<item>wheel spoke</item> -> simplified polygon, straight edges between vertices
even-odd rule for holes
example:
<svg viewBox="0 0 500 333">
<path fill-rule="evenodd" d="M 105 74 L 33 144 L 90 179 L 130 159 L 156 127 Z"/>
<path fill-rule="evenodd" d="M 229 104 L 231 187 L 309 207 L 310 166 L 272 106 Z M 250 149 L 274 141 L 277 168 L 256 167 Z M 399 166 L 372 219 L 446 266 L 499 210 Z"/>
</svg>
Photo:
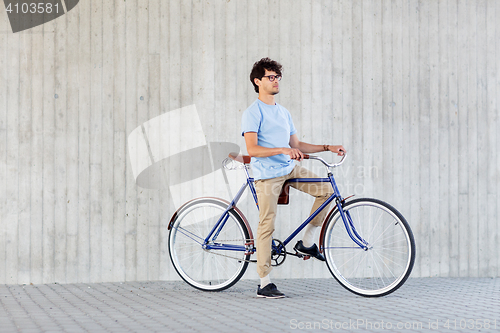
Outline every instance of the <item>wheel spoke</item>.
<svg viewBox="0 0 500 333">
<path fill-rule="evenodd" d="M 189 267 L 187 267 L 187 271 L 190 271 L 190 268 L 196 263 L 200 256 L 202 256 L 203 253 L 201 252 L 199 253 L 197 253 L 193 255 L 194 259 L 191 263 Z"/>
<path fill-rule="evenodd" d="M 406 251 L 398 251 L 391 248 L 379 247 L 376 249 L 382 249 L 387 251 L 391 251 L 391 252 L 403 254 L 407 255 L 409 253 Z"/>
<path fill-rule="evenodd" d="M 384 239 L 384 241 L 391 240 L 389 239 L 394 238 L 400 235 L 403 235 L 403 237 L 405 236 L 404 232 L 402 232 L 396 235 L 391 235 Z M 380 236 L 373 242 L 371 242 L 372 245 L 375 244 L 382 235 Z M 404 240 L 403 238 L 402 240 Z"/>
<path fill-rule="evenodd" d="M 191 232 L 184 228 L 178 227 L 175 229 L 187 237 L 192 239 L 200 244 L 204 243 L 203 242 L 203 238 L 202 238 L 195 234 Z M 187 234 L 193 235 L 192 236 L 197 238 L 201 241 L 199 242 L 195 239 L 194 239 Z"/>
<path fill-rule="evenodd" d="M 359 251 L 361 252 L 357 252 L 356 255 L 355 255 L 346 262 L 342 264 L 339 268 L 342 268 L 347 264 L 353 260 L 358 256 L 364 252 Z"/>
<path fill-rule="evenodd" d="M 400 264 L 389 258 L 380 254 L 377 252 L 374 253 L 379 256 L 381 259 L 385 259 L 395 264 L 396 265 L 397 265 L 402 268 L 406 267 L 405 266 Z M 385 260 L 383 260 L 381 261 L 383 262 L 385 266 Z"/>
<path fill-rule="evenodd" d="M 376 229 L 377 226 L 380 221 L 381 217 L 382 219 L 383 212 L 383 210 L 380 214 L 380 215 L 375 225 L 372 229 L 372 233 L 369 235 L 368 239 L 371 239 L 371 237 Z"/>
<path fill-rule="evenodd" d="M 378 283 L 378 279 L 377 276 L 381 277 L 383 283 L 383 275 L 382 275 L 376 262 L 373 257 L 373 251 L 371 251 L 370 256 L 371 256 L 373 265 L 376 269 L 378 274 L 372 279 L 377 285 L 377 289 L 381 288 L 380 287 Z"/>
<path fill-rule="evenodd" d="M 354 276 L 355 272 L 359 267 L 364 260 L 364 258 L 358 261 L 356 266 L 351 272 L 351 277 Z M 354 257 L 353 258 L 354 260 Z"/>
<path fill-rule="evenodd" d="M 392 223 L 393 222 L 389 223 L 385 230 L 383 231 L 373 243 L 376 243 L 380 237 L 382 237 L 389 228 L 392 227 Z"/>
</svg>

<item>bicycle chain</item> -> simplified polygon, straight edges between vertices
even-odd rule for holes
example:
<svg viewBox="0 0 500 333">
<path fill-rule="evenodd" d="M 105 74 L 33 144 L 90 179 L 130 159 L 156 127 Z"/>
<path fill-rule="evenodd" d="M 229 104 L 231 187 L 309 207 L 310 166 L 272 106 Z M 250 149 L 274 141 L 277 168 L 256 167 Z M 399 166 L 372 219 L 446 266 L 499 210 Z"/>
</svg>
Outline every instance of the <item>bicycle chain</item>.
<svg viewBox="0 0 500 333">
<path fill-rule="evenodd" d="M 214 254 L 219 256 L 223 256 L 228 258 L 235 259 L 239 261 L 243 261 L 251 263 L 255 263 L 258 261 L 254 260 L 251 260 L 243 259 L 223 254 L 208 250 L 204 248 L 203 249 L 203 250 L 209 253 Z M 274 265 L 272 266 L 278 266 L 282 264 L 285 260 L 287 254 L 293 255 L 297 255 L 296 254 L 288 252 L 285 249 L 285 251 L 279 254 L 275 254 L 274 256 L 283 257 L 282 261 L 278 263 L 278 262 Z M 227 242 L 236 241 L 240 242 L 242 240 L 240 239 L 237 239 L 233 240 L 217 240 L 220 242 Z M 278 240 L 274 240 L 277 241 L 282 245 L 284 244 Z M 253 241 L 253 239 L 250 239 L 246 241 Z M 254 252 L 250 254 L 250 255 L 254 253 Z M 273 260 L 277 260 L 277 258 Z"/>
<path fill-rule="evenodd" d="M 209 253 L 214 254 L 219 256 L 223 256 L 228 258 L 235 259 L 239 261 L 243 261 L 251 263 L 255 263 L 258 261 L 254 260 L 248 260 L 230 256 L 218 253 L 206 249 L 202 249 L 205 251 Z M 286 251 L 285 253 L 288 255 L 290 255 L 295 256 L 299 258 L 303 258 L 305 256 L 297 253 L 298 252 L 294 253 Z"/>
</svg>

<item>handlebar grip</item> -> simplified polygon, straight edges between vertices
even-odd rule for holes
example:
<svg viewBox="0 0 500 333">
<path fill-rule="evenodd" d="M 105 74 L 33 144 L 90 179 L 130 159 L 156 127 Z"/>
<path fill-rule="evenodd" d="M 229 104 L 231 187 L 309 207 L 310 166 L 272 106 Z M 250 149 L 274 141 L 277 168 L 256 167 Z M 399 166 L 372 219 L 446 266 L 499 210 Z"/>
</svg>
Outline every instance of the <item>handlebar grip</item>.
<svg viewBox="0 0 500 333">
<path fill-rule="evenodd" d="M 309 159 L 310 157 L 310 155 L 308 154 L 303 154 L 304 158 L 303 156 L 303 159 Z"/>
</svg>

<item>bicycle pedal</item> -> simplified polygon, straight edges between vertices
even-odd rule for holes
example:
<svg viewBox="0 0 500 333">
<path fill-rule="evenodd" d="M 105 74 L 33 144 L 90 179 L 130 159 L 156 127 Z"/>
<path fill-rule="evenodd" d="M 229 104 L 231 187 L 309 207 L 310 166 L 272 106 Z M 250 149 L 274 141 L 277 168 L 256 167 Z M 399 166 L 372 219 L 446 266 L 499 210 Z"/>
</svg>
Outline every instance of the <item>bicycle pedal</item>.
<svg viewBox="0 0 500 333">
<path fill-rule="evenodd" d="M 307 260 L 311 258 L 311 256 L 307 255 L 305 255 L 296 251 L 294 255 L 298 257 L 298 258 L 302 258 L 303 260 Z"/>
</svg>

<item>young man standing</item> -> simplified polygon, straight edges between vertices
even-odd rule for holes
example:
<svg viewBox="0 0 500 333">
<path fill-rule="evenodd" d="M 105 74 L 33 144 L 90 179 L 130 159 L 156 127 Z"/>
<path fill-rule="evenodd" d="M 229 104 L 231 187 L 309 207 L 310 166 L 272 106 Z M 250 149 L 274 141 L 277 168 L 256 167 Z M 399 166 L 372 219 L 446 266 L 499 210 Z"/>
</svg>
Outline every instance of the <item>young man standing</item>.
<svg viewBox="0 0 500 333">
<path fill-rule="evenodd" d="M 257 271 L 261 279 L 261 283 L 258 287 L 257 293 L 258 297 L 275 298 L 285 297 L 270 280 L 269 274 L 272 268 L 271 263 L 271 249 L 278 198 L 285 180 L 296 178 L 318 178 L 315 174 L 300 166 L 296 166 L 293 160 L 302 161 L 304 153 L 314 153 L 324 151 L 330 151 L 342 156 L 346 149 L 341 145 L 314 145 L 299 141 L 291 116 L 288 110 L 275 102 L 275 95 L 279 93 L 279 82 L 281 78 L 281 64 L 268 58 L 264 58 L 254 64 L 250 76 L 250 80 L 259 96 L 257 100 L 243 113 L 242 122 L 242 135 L 244 136 L 248 153 L 253 158 L 251 163 L 259 206 L 259 222 L 256 241 L 257 255 Z M 297 252 L 311 256 L 321 261 L 325 260 L 314 241 L 315 230 L 321 225 L 327 210 L 325 209 L 306 226 L 303 240 L 299 241 L 294 248 Z M 312 208 L 311 215 L 332 193 L 331 185 L 326 183 L 295 183 L 290 185 L 301 191 L 313 195 L 316 199 Z"/>
</svg>

